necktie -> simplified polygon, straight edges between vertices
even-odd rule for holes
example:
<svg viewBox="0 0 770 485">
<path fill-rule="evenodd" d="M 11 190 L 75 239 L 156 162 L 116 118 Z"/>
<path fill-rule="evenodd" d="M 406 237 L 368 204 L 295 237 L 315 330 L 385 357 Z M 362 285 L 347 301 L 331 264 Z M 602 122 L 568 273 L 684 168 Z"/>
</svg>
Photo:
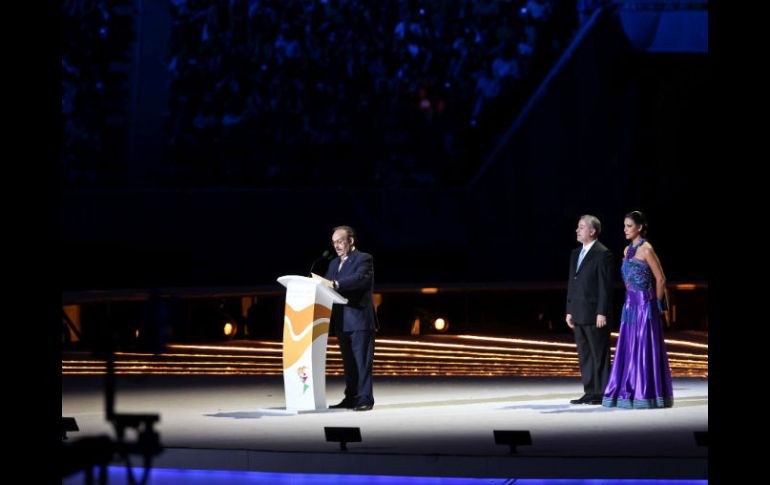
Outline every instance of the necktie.
<svg viewBox="0 0 770 485">
<path fill-rule="evenodd" d="M 579 269 L 582 262 L 584 258 L 587 251 L 585 247 L 584 246 L 579 255 L 579 256 L 576 269 Z"/>
<path fill-rule="evenodd" d="M 347 257 L 343 259 L 341 257 L 340 263 L 338 267 L 338 272 L 340 272 L 342 267 L 345 262 L 347 258 Z"/>
</svg>

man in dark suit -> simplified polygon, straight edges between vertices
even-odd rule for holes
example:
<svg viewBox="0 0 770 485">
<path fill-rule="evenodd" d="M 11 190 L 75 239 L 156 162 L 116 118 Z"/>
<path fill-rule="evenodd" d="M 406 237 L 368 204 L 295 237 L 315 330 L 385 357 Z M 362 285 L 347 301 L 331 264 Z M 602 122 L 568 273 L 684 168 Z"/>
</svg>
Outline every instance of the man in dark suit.
<svg viewBox="0 0 770 485">
<path fill-rule="evenodd" d="M 374 401 L 372 387 L 372 372 L 374 353 L 374 340 L 376 329 L 376 316 L 373 301 L 373 286 L 374 276 L 372 255 L 357 250 L 355 246 L 356 236 L 354 229 L 349 226 L 339 226 L 333 229 L 332 242 L 338 256 L 330 262 L 325 278 L 332 282 L 332 287 L 349 301 L 344 305 L 334 305 L 331 320 L 331 331 L 336 334 L 343 359 L 345 379 L 345 396 L 343 400 L 329 408 L 347 408 L 359 411 L 367 411 L 373 409 Z"/>
<path fill-rule="evenodd" d="M 601 405 L 603 393 L 608 380 L 610 364 L 610 331 L 607 320 L 611 307 L 612 283 L 612 254 L 598 239 L 601 229 L 601 224 L 598 218 L 592 215 L 585 215 L 580 218 L 576 231 L 578 240 L 583 246 L 572 251 L 570 262 L 566 310 L 566 323 L 574 332 L 585 395 L 577 399 L 571 400 L 570 404 L 584 404 Z"/>
</svg>

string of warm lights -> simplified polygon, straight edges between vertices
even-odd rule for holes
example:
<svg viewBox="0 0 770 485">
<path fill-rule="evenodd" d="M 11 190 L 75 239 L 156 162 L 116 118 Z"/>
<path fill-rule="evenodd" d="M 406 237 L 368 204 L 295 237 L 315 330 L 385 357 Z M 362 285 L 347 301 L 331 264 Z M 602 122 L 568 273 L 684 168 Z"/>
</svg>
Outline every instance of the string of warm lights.
<svg viewBox="0 0 770 485">
<path fill-rule="evenodd" d="M 385 376 L 580 376 L 574 344 L 556 341 L 464 335 L 435 335 L 424 340 L 383 338 L 376 341 L 374 374 Z M 274 341 L 241 341 L 230 345 L 218 344 L 171 344 L 166 346 L 166 351 L 156 354 L 145 352 L 115 352 L 114 371 L 119 374 L 174 375 L 249 375 L 282 376 L 282 343 Z M 676 351 L 668 353 L 672 374 L 676 377 L 708 377 L 708 354 Z M 97 375 L 106 373 L 106 362 L 84 352 L 66 352 L 62 363 L 62 375 Z M 327 348 L 327 375 L 338 376 L 343 374 L 339 349 L 332 337 Z M 690 341 L 666 340 L 667 345 L 707 351 L 708 345 Z"/>
</svg>

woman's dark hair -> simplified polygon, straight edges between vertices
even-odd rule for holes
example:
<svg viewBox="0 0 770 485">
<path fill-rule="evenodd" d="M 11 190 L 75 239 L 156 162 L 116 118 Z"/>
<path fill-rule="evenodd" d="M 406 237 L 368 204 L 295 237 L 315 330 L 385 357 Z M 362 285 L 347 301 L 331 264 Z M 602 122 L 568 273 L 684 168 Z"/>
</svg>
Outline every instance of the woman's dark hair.
<svg viewBox="0 0 770 485">
<path fill-rule="evenodd" d="M 648 226 L 645 215 L 639 211 L 633 211 L 626 214 L 625 217 L 631 219 L 637 225 L 643 226 L 640 232 L 642 237 L 646 237 Z"/>
</svg>

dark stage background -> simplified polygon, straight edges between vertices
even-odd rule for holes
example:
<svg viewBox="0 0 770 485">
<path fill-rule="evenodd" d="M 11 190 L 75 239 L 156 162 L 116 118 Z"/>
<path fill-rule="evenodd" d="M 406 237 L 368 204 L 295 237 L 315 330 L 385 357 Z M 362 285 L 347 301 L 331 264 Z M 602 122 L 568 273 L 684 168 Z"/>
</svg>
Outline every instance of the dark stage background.
<svg viewBox="0 0 770 485">
<path fill-rule="evenodd" d="M 482 72 L 508 44 L 493 34 L 493 17 L 524 32 L 535 24 L 538 40 L 549 44 L 525 60 L 521 44 L 515 56 L 523 73 L 512 85 L 502 81 L 501 93 L 476 112 L 474 90 L 447 92 L 463 82 L 462 69 L 442 85 L 430 69 L 415 72 L 413 82 L 399 94 L 415 112 L 373 107 L 383 94 L 362 81 L 340 99 L 343 104 L 364 98 L 373 118 L 385 112 L 410 133 L 404 145 L 378 143 L 378 124 L 357 131 L 366 141 L 346 139 L 318 150 L 307 141 L 298 152 L 292 140 L 275 138 L 245 146 L 242 141 L 264 136 L 276 114 L 258 108 L 244 124 L 223 123 L 213 142 L 196 131 L 198 125 L 178 113 L 178 100 L 190 100 L 190 84 L 179 87 L 185 75 L 178 67 L 186 55 L 208 60 L 205 40 L 185 45 L 178 26 L 186 17 L 164 2 L 148 2 L 141 16 L 134 15 L 129 2 L 105 2 L 112 15 L 107 21 L 98 9 L 84 13 L 64 4 L 63 82 L 73 104 L 64 113 L 65 144 L 62 157 L 61 250 L 63 290 L 207 286 L 273 285 L 280 274 L 306 274 L 313 259 L 329 246 L 332 226 L 348 223 L 359 230 L 359 249 L 374 254 L 377 285 L 429 285 L 564 282 L 570 250 L 576 246 L 574 230 L 580 214 L 595 213 L 605 225 L 601 239 L 618 256 L 623 253 L 623 213 L 640 209 L 649 216 L 649 239 L 656 247 L 670 282 L 707 281 L 709 268 L 706 236 L 714 223 L 710 216 L 709 170 L 705 161 L 710 150 L 710 60 L 704 52 L 644 49 L 630 40 L 623 9 L 608 7 L 581 30 L 575 2 L 551 2 L 553 25 L 527 18 L 520 9 L 526 2 L 507 2 L 493 13 L 476 12 L 458 20 L 449 11 L 468 2 L 408 2 L 405 7 L 432 19 L 419 25 L 475 25 L 490 47 L 478 67 Z M 287 56 L 285 64 L 256 58 L 249 62 L 283 80 L 314 79 L 323 85 L 324 76 Z M 241 79 L 239 93 L 247 91 L 236 61 L 232 67 L 219 67 L 197 78 L 199 89 L 216 91 L 223 80 Z M 194 2 L 171 2 L 209 13 L 203 39 L 208 35 L 222 43 L 228 23 Z M 282 38 L 291 40 L 296 22 L 280 8 L 299 9 L 295 1 L 271 7 L 288 26 Z M 227 108 L 242 98 L 221 97 L 222 120 L 229 119 Z M 389 28 L 399 19 L 383 8 L 380 23 Z M 82 126 L 76 134 L 98 143 L 73 142 L 72 126 Z M 446 102 L 451 116 L 442 121 L 438 104 Z M 224 134 L 228 126 L 243 129 L 241 135 Z M 383 159 L 401 167 L 397 178 Z M 350 8 L 344 14 L 355 19 L 362 9 Z M 312 113 L 312 102 L 297 109 Z M 180 132 L 189 139 L 181 150 Z M 297 14 L 301 20 L 322 14 Z M 186 27 L 203 25 L 187 19 Z M 99 21 L 110 28 L 104 36 Z"/>
</svg>

